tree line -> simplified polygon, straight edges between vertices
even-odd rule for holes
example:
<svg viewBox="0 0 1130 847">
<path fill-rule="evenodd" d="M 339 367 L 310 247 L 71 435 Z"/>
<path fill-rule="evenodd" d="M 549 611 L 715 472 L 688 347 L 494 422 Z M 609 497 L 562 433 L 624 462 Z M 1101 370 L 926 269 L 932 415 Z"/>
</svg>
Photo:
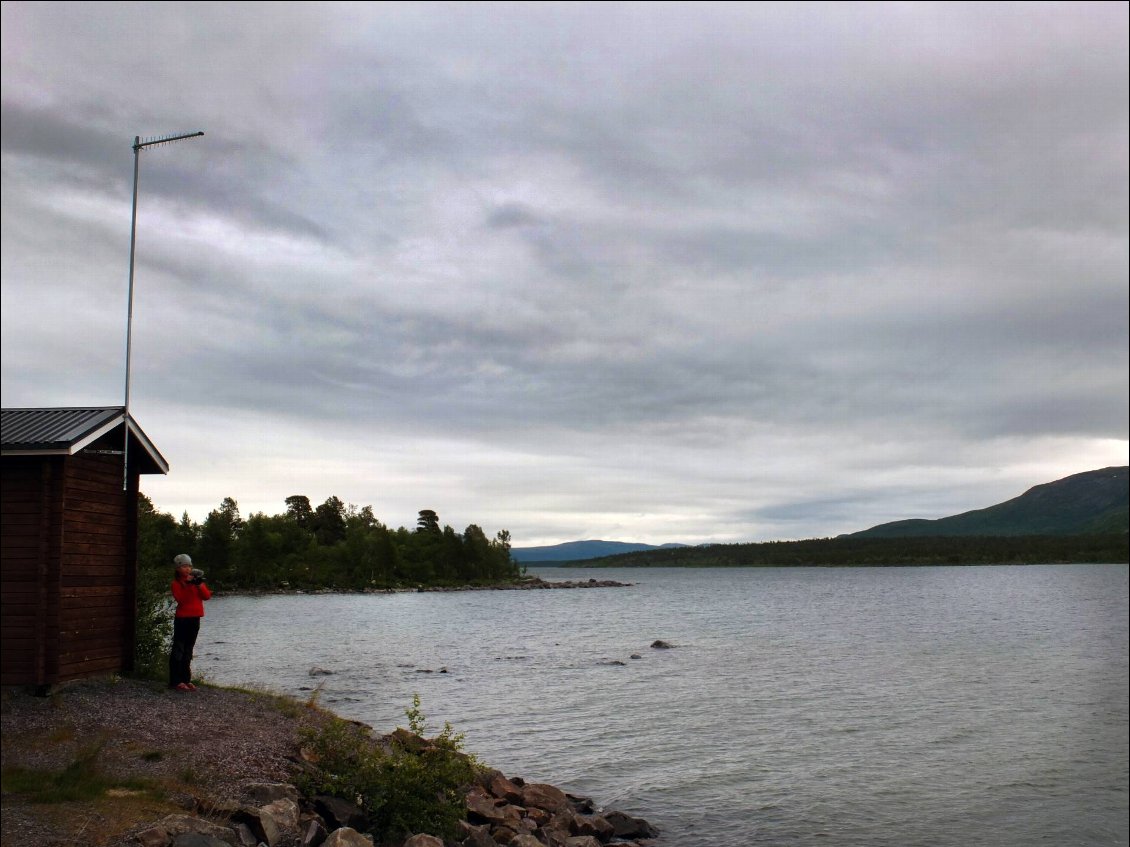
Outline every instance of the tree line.
<svg viewBox="0 0 1130 847">
<path fill-rule="evenodd" d="M 697 547 L 663 548 L 569 563 L 581 567 L 727 567 L 834 566 L 964 565 L 969 564 L 1126 563 L 1130 557 L 1130 547 L 1126 533 L 1064 536 L 970 536 L 874 538 L 854 536 L 793 541 L 706 545 Z"/>
<path fill-rule="evenodd" d="M 441 526 L 437 513 L 421 509 L 416 527 L 391 529 L 375 517 L 371 506 L 355 507 L 332 496 L 316 507 L 302 494 L 285 498 L 286 512 L 274 515 L 256 513 L 244 519 L 235 500 L 227 496 L 201 523 L 193 522 L 185 512 L 179 520 L 158 510 L 144 493 L 139 497 L 139 565 L 142 571 L 169 572 L 174 555 L 188 552 L 214 589 L 286 590 L 291 589 L 365 590 L 427 585 L 486 584 L 513 580 L 520 576 L 520 566 L 511 558 L 509 531 L 501 530 L 491 539 L 474 523 L 458 534 L 451 526 Z"/>
</svg>

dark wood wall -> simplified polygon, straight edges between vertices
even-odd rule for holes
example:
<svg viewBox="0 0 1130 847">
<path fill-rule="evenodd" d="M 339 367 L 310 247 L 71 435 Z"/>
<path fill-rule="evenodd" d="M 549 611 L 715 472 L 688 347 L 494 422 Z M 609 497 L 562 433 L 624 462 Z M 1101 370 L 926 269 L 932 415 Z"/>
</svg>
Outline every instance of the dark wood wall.
<svg viewBox="0 0 1130 847">
<path fill-rule="evenodd" d="M 125 670 L 127 659 L 124 651 L 128 642 L 127 631 L 132 629 L 132 617 L 128 612 L 131 585 L 135 582 L 129 539 L 134 539 L 126 507 L 127 492 L 123 492 L 121 458 L 117 456 L 80 454 L 67 461 L 60 578 L 58 681 L 99 673 Z M 136 487 L 132 501 L 136 512 Z"/>
<path fill-rule="evenodd" d="M 2 513 L 2 532 L 0 536 L 0 561 L 2 565 L 2 590 L 0 594 L 0 652 L 2 656 L 0 684 L 45 684 L 57 675 L 59 612 L 59 576 L 64 478 L 64 457 L 4 457 L 0 484 L 0 509 Z"/>
<path fill-rule="evenodd" d="M 86 452 L 70 457 L 5 457 L 3 461 L 3 563 L 2 624 L 3 684 L 48 685 L 89 675 L 129 671 L 132 667 L 136 564 L 136 532 L 137 474 L 131 473 L 129 491 L 123 492 L 121 456 Z"/>
</svg>

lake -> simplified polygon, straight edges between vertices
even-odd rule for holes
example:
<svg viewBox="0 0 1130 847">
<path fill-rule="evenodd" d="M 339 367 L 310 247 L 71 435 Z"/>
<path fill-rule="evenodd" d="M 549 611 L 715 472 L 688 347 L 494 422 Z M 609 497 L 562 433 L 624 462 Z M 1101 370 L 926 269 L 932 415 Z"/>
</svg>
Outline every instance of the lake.
<svg viewBox="0 0 1130 847">
<path fill-rule="evenodd" d="M 508 775 L 553 784 L 646 819 L 661 829 L 665 847 L 772 845 L 931 845 L 1120 845 L 1128 842 L 1128 568 L 1124 565 L 726 569 L 530 569 L 546 579 L 616 579 L 635 584 L 626 588 L 213 598 L 208 607 L 193 669 L 220 684 L 258 685 L 306 698 L 317 685 L 321 704 L 384 732 L 408 723 L 404 712 L 417 692 L 431 733 L 448 721 L 466 736 L 466 749 Z M 648 646 L 658 638 L 676 645 L 667 651 Z"/>
</svg>

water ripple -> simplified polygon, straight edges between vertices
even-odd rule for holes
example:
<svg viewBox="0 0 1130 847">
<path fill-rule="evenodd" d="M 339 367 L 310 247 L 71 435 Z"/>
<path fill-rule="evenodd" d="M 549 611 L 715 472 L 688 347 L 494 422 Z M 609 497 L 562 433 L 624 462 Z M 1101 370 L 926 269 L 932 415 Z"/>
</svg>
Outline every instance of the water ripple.
<svg viewBox="0 0 1130 847">
<path fill-rule="evenodd" d="M 258 684 L 295 693 L 311 690 L 310 667 L 333 671 L 318 679 L 322 700 L 340 713 L 383 729 L 406 724 L 404 710 L 418 692 L 433 730 L 450 721 L 480 758 L 512 775 L 552 782 L 650 820 L 663 830 L 663 847 L 743 847 L 748 844 L 920 847 L 977 844 L 1023 847 L 1037 843 L 1097 845 L 1127 844 L 1127 569 L 1124 565 L 1067 567 L 634 571 L 609 575 L 637 584 L 629 589 L 213 599 L 198 648 L 197 669 L 221 683 Z M 669 651 L 649 648 L 657 638 L 677 645 Z M 554 569 L 550 578 L 588 577 Z"/>
</svg>

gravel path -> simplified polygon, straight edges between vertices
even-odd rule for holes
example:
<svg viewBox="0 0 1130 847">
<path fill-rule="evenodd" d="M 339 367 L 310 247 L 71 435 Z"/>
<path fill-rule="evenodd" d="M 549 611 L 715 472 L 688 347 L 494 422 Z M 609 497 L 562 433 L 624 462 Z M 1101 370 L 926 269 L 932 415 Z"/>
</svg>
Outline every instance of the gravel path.
<svg viewBox="0 0 1130 847">
<path fill-rule="evenodd" d="M 125 835 L 165 813 L 190 806 L 194 799 L 208 802 L 237 797 L 244 783 L 289 781 L 298 752 L 300 727 L 319 721 L 324 713 L 274 695 L 203 686 L 195 692 L 174 692 L 158 684 L 127 680 L 97 680 L 68 685 L 49 697 L 36 697 L 19 689 L 4 689 L 1 713 L 2 766 L 59 771 L 88 751 L 97 749 L 96 763 L 103 774 L 152 780 L 166 788 L 166 797 L 146 804 L 125 795 L 118 804 L 112 797 L 90 803 L 34 804 L 6 792 L 2 797 L 2 844 L 48 847 L 107 845 L 121 843 Z M 153 818 L 137 819 L 153 806 Z"/>
</svg>

